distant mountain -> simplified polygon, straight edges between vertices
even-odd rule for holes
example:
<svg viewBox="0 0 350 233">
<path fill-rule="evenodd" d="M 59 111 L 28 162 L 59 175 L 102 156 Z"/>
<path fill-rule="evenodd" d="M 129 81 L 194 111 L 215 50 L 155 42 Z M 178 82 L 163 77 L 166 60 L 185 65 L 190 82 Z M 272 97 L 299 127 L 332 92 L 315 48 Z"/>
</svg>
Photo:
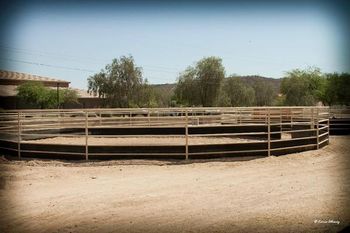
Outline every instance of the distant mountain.
<svg viewBox="0 0 350 233">
<path fill-rule="evenodd" d="M 277 93 L 281 92 L 280 91 L 280 87 L 282 79 L 279 78 L 279 79 L 264 77 L 256 75 L 252 75 L 250 76 L 238 76 L 236 77 L 240 77 L 242 81 L 246 83 L 246 84 L 251 86 L 255 83 L 259 81 L 263 81 L 268 83 L 271 84 L 276 92 Z"/>
<path fill-rule="evenodd" d="M 165 84 L 151 84 L 152 87 L 156 89 L 161 91 L 162 92 L 166 92 L 170 93 L 169 92 L 173 93 L 176 87 L 176 83 L 172 83 L 172 84 L 167 83 Z"/>
<path fill-rule="evenodd" d="M 156 102 L 157 102 L 159 107 L 169 107 L 171 104 L 171 99 L 174 94 L 175 88 L 176 88 L 176 84 L 151 84 L 151 86 L 153 89 L 155 93 Z"/>
</svg>

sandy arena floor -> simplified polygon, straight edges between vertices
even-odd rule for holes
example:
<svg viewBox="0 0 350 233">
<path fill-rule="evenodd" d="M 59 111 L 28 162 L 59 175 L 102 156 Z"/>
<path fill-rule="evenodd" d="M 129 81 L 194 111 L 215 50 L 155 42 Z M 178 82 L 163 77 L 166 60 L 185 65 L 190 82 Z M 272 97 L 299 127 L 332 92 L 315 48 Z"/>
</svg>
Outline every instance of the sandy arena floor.
<svg viewBox="0 0 350 233">
<path fill-rule="evenodd" d="M 89 145 L 185 145 L 185 137 L 170 137 L 164 136 L 166 137 L 108 137 L 110 138 L 102 137 L 89 137 L 88 141 Z M 235 143 L 252 142 L 256 142 L 260 140 L 252 139 L 235 138 L 225 137 L 189 137 L 189 144 L 193 145 L 208 144 L 216 144 Z M 23 143 L 31 143 L 54 144 L 77 145 L 85 145 L 85 136 L 80 136 L 78 137 L 58 137 L 42 139 L 35 140 L 31 140 L 23 141 Z"/>
<path fill-rule="evenodd" d="M 350 200 L 350 137 L 331 137 L 331 145 L 318 151 L 311 151 L 278 157 L 271 157 L 246 161 L 236 161 L 232 159 L 188 162 L 180 161 L 131 160 L 94 162 L 67 162 L 34 160 L 20 161 L 7 161 L 3 158 L 0 164 L 0 232 L 188 232 L 337 232 L 350 224 L 349 204 Z"/>
</svg>

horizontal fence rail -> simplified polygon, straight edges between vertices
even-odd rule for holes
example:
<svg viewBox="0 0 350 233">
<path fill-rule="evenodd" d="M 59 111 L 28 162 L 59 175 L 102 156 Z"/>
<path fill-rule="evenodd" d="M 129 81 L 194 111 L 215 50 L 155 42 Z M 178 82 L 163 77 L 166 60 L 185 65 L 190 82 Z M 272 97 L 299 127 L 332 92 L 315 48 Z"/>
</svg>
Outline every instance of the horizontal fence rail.
<svg viewBox="0 0 350 233">
<path fill-rule="evenodd" d="M 27 110 L 0 112 L 0 152 L 6 155 L 15 155 L 19 157 L 41 157 L 73 159 L 132 158 L 144 158 L 148 157 L 165 158 L 207 158 L 225 156 L 240 156 L 247 155 L 262 156 L 279 155 L 299 151 L 321 148 L 329 143 L 330 118 L 339 113 L 327 107 L 234 107 L 220 108 L 213 107 L 209 108 L 161 108 L 139 109 L 85 109 Z"/>
</svg>

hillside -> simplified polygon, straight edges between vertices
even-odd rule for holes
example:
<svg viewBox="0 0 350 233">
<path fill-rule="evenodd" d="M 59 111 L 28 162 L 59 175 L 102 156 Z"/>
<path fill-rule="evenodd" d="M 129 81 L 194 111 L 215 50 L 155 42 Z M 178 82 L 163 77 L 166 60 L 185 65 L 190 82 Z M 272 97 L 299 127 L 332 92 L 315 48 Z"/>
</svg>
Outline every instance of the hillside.
<svg viewBox="0 0 350 233">
<path fill-rule="evenodd" d="M 174 94 L 175 88 L 176 88 L 176 84 L 151 84 L 151 86 L 153 89 L 155 93 L 157 102 L 159 107 L 169 107 L 170 105 L 171 99 Z"/>
<path fill-rule="evenodd" d="M 276 93 L 278 93 L 280 92 L 280 88 L 281 82 L 282 79 L 277 79 L 265 77 L 260 76 L 256 75 L 253 75 L 249 76 L 239 76 L 243 82 L 244 82 L 250 86 L 255 85 L 253 84 L 259 81 L 263 81 L 266 82 L 270 84 L 274 87 L 274 91 L 275 89 Z"/>
<path fill-rule="evenodd" d="M 250 86 L 254 85 L 255 82 L 259 81 L 263 81 L 267 82 L 273 86 L 276 93 L 279 93 L 280 89 L 281 79 L 277 79 L 259 76 L 257 75 L 251 75 L 247 76 L 236 76 L 241 78 L 243 82 Z M 173 84 L 166 83 L 168 84 L 151 84 L 152 87 L 156 90 L 169 96 L 172 96 L 176 87 L 176 83 L 171 83 Z"/>
<path fill-rule="evenodd" d="M 176 83 L 172 83 L 172 84 L 167 83 L 165 84 L 151 84 L 151 86 L 157 90 L 160 90 L 162 92 L 173 93 L 176 87 Z"/>
</svg>

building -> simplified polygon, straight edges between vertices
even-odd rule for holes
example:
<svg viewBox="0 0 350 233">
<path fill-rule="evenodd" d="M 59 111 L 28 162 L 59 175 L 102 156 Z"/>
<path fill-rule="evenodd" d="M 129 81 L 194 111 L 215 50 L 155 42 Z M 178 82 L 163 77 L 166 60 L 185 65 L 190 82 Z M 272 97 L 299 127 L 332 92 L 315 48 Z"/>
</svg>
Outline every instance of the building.
<svg viewBox="0 0 350 233">
<path fill-rule="evenodd" d="M 70 82 L 64 80 L 23 73 L 11 71 L 0 70 L 0 109 L 23 109 L 27 107 L 22 105 L 16 96 L 17 94 L 17 87 L 22 84 L 29 81 L 34 82 L 41 82 L 44 86 L 58 90 L 62 88 L 68 88 L 76 91 L 78 95 L 78 103 L 65 105 L 62 107 L 67 108 L 97 108 L 101 106 L 102 100 L 99 98 L 90 94 L 86 91 L 69 87 Z"/>
<path fill-rule="evenodd" d="M 78 98 L 78 103 L 71 103 L 65 104 L 64 103 L 63 108 L 69 109 L 76 108 L 98 108 L 102 107 L 103 101 L 105 99 L 97 97 L 87 92 L 87 90 L 85 90 L 74 88 L 69 88 L 77 92 Z"/>
</svg>

